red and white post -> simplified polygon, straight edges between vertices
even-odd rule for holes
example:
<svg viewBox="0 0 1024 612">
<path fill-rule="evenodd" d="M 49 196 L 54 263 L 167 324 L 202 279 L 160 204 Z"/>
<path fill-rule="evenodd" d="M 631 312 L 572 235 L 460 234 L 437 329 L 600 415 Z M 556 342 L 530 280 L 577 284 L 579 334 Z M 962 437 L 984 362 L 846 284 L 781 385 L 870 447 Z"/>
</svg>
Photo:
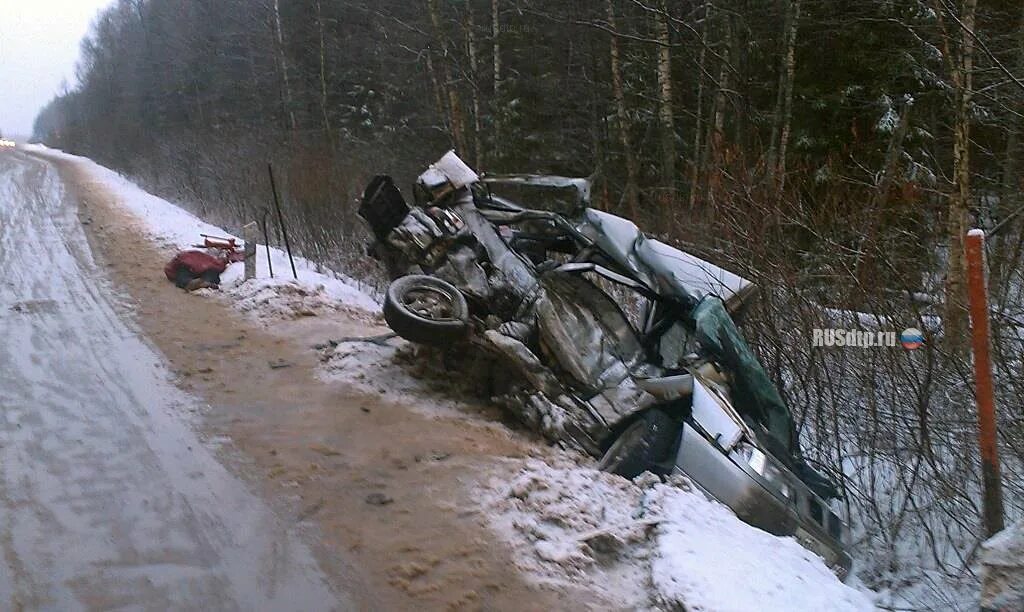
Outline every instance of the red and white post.
<svg viewBox="0 0 1024 612">
<path fill-rule="evenodd" d="M 982 463 L 983 505 L 983 518 L 986 536 L 990 537 L 1004 528 L 1004 513 L 1002 497 L 1000 469 L 997 448 L 997 435 L 990 349 L 990 332 L 984 246 L 985 237 L 982 229 L 969 230 L 965 243 L 969 304 L 979 429 L 979 439 Z"/>
</svg>

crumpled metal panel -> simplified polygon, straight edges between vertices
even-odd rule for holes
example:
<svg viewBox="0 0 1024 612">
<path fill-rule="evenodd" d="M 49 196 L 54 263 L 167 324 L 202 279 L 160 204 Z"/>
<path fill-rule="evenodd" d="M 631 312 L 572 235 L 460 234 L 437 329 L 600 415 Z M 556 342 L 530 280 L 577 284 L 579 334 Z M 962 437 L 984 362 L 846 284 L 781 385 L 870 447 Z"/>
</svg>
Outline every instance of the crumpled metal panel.
<svg viewBox="0 0 1024 612">
<path fill-rule="evenodd" d="M 700 299 L 708 295 L 716 295 L 724 301 L 731 312 L 736 311 L 743 303 L 751 298 L 756 289 L 752 282 L 711 263 L 654 239 L 644 239 L 637 243 L 636 254 L 640 261 L 652 272 L 662 285 L 664 290 L 678 294 L 684 291 L 695 298 Z"/>
<path fill-rule="evenodd" d="M 650 288 L 655 290 L 656 284 L 651 276 L 638 260 L 635 251 L 636 246 L 644 237 L 633 222 L 618 216 L 589 208 L 584 211 L 582 220 L 577 226 L 577 230 L 592 240 L 610 257 Z"/>
<path fill-rule="evenodd" d="M 501 356 L 516 369 L 533 389 L 519 391 L 498 400 L 529 425 L 535 428 L 552 441 L 573 440 L 585 451 L 593 453 L 600 452 L 599 442 L 611 432 L 607 424 L 595 413 L 590 405 L 572 396 L 555 375 L 523 342 L 492 329 L 484 332 L 478 342 L 484 349 Z"/>
<path fill-rule="evenodd" d="M 749 430 L 738 415 L 725 398 L 715 393 L 710 384 L 696 377 L 693 383 L 692 408 L 692 417 L 712 439 L 716 440 L 724 450 L 730 451 L 733 447 Z"/>
<path fill-rule="evenodd" d="M 603 327 L 594 310 L 572 299 L 572 294 L 546 291 L 538 301 L 536 307 L 538 326 L 546 348 L 550 351 L 561 368 L 571 376 L 577 385 L 591 393 L 597 393 L 602 389 L 619 383 L 629 374 L 623 361 L 626 357 L 635 362 L 636 353 L 629 350 L 634 347 L 620 345 L 618 337 Z"/>
<path fill-rule="evenodd" d="M 476 255 L 472 248 L 466 245 L 461 245 L 447 251 L 445 263 L 434 271 L 434 275 L 452 284 L 465 294 L 482 302 L 488 301 L 493 293 L 486 273 L 477 261 Z"/>
<path fill-rule="evenodd" d="M 543 290 L 536 303 L 537 324 L 544 349 L 571 378 L 574 385 L 606 424 L 613 428 L 623 419 L 638 410 L 653 404 L 656 399 L 633 382 L 633 373 L 642 363 L 644 355 L 642 347 L 625 317 L 609 297 L 587 280 L 577 275 L 549 272 L 542 277 Z M 645 367 L 644 375 L 651 375 Z"/>
<path fill-rule="evenodd" d="M 572 189 L 576 195 L 575 206 L 581 208 L 589 205 L 592 191 L 592 181 L 588 178 L 582 178 L 532 174 L 504 174 L 502 175 L 487 175 L 483 177 L 482 181 L 489 184 L 524 185 L 562 189 Z"/>
<path fill-rule="evenodd" d="M 533 265 L 510 249 L 492 224 L 482 216 L 473 203 L 472 195 L 467 189 L 455 194 L 456 199 L 451 208 L 456 211 L 466 224 L 466 228 L 474 237 L 486 253 L 486 258 L 492 268 L 500 273 L 502 280 L 512 286 L 514 291 L 520 295 L 532 295 L 537 291 L 538 283 Z M 496 280 L 491 276 L 492 283 Z"/>
<path fill-rule="evenodd" d="M 631 220 L 593 209 L 586 209 L 576 229 L 595 242 L 600 248 L 650 289 L 658 293 L 672 295 L 694 303 L 706 295 L 717 295 L 724 300 L 733 313 L 757 291 L 754 283 L 702 259 L 644 235 Z"/>
<path fill-rule="evenodd" d="M 444 232 L 430 216 L 420 208 L 412 208 L 409 213 L 399 225 L 395 227 L 387 237 L 387 244 L 400 252 L 411 262 L 424 263 L 429 263 L 431 252 L 436 250 L 431 248 L 437 241 L 444 237 Z"/>
<path fill-rule="evenodd" d="M 484 338 L 490 346 L 485 348 L 495 349 L 517 367 L 525 379 L 537 390 L 550 396 L 557 396 L 564 393 L 564 389 L 558 379 L 549 368 L 542 363 L 539 357 L 535 354 L 522 342 L 514 338 L 502 334 L 495 330 L 488 330 L 483 333 Z"/>
</svg>

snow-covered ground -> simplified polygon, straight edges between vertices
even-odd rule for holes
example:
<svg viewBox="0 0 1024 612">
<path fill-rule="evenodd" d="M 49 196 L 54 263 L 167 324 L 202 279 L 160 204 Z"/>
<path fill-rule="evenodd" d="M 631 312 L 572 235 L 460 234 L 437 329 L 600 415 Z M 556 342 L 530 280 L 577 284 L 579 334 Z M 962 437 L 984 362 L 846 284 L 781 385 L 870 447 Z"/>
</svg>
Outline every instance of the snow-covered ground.
<svg viewBox="0 0 1024 612">
<path fill-rule="evenodd" d="M 553 452 L 550 464 L 536 460 L 509 460 L 494 467 L 487 482 L 474 484 L 476 497 L 494 532 L 513 549 L 518 569 L 537 582 L 584 584 L 625 608 L 722 611 L 771 610 L 872 610 L 868 596 L 838 581 L 821 560 L 790 538 L 778 538 L 742 523 L 728 508 L 707 499 L 681 478 L 669 485 L 644 475 L 633 482 L 593 469 L 591 459 L 569 452 Z M 263 246 L 258 249 L 258 280 L 241 283 L 242 264 L 232 265 L 222 277 L 224 291 L 240 308 L 262 319 L 302 316 L 306 310 L 343 309 L 366 316 L 379 310 L 379 302 L 361 289 L 356 281 L 297 257 L 298 281 L 268 278 Z M 370 390 L 393 390 L 436 413 L 462 414 L 458 388 L 437 389 L 418 369 L 424 367 L 411 348 L 399 342 L 391 345 L 346 341 L 324 351 L 325 376 L 342 378 Z M 179 207 L 145 192 L 124 177 L 91 161 L 41 147 L 25 147 L 38 152 L 73 159 L 120 198 L 122 206 L 144 220 L 154 239 L 171 250 L 190 247 L 203 233 L 229 237 L 224 230 L 208 224 Z M 276 273 L 290 270 L 285 254 L 272 248 L 272 262 Z"/>
<path fill-rule="evenodd" d="M 481 494 L 495 530 L 514 548 L 518 567 L 541 582 L 586 582 L 607 597 L 631 609 L 731 611 L 770 610 L 803 611 L 873 610 L 870 600 L 864 594 L 840 582 L 819 559 L 791 538 L 779 538 L 740 522 L 728 508 L 708 499 L 681 477 L 666 485 L 651 474 L 640 475 L 634 482 L 578 464 L 577 459 L 567 454 L 549 463 L 529 459 L 506 467 L 517 472 L 509 479 L 507 472 L 493 477 Z"/>
<path fill-rule="evenodd" d="M 1009 526 L 985 542 L 982 547 L 982 588 L 981 605 L 990 609 L 1024 609 L 1024 520 Z"/>
<path fill-rule="evenodd" d="M 338 343 L 325 349 L 321 376 L 327 380 L 339 380 L 369 393 L 387 393 L 392 400 L 399 401 L 418 413 L 430 416 L 464 417 L 475 410 L 471 401 L 467 401 L 471 384 L 465 377 L 451 377 L 446 370 L 442 356 L 435 351 L 414 345 L 396 337 L 388 340 L 366 341 L 355 339 Z"/>
</svg>

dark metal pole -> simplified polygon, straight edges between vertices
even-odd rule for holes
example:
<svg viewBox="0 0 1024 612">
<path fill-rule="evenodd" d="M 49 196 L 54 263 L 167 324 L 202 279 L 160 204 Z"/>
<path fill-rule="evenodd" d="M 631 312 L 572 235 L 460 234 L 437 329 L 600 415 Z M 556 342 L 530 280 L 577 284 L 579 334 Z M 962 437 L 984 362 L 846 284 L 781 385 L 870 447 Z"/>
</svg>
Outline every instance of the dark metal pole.
<svg viewBox="0 0 1024 612">
<path fill-rule="evenodd" d="M 297 274 L 293 258 L 289 240 L 279 201 L 277 189 L 271 164 L 268 163 L 268 169 L 274 200 L 276 210 L 283 236 L 286 248 L 294 278 L 297 280 Z"/>
<path fill-rule="evenodd" d="M 994 403 L 994 394 L 990 353 L 990 337 L 988 303 L 985 273 L 984 244 L 985 235 L 979 228 L 968 232 L 965 247 L 966 253 L 969 305 L 976 390 L 983 483 L 983 517 L 986 536 L 991 537 L 1004 528 L 1004 515 L 999 461 L 997 447 L 997 430 Z"/>
<path fill-rule="evenodd" d="M 261 220 L 262 230 L 264 236 L 266 252 L 268 263 L 268 267 L 270 278 L 274 278 L 271 256 L 271 251 L 269 245 L 269 239 L 267 217 L 270 212 L 268 208 L 263 207 L 263 212 Z"/>
</svg>

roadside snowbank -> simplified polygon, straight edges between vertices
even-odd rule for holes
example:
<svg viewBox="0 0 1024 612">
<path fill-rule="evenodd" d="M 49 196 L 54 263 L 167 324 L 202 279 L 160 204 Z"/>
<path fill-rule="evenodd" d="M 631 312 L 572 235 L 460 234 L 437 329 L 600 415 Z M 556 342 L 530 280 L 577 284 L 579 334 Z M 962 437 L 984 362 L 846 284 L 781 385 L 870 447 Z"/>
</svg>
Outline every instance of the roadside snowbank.
<svg viewBox="0 0 1024 612">
<path fill-rule="evenodd" d="M 380 308 L 367 294 L 339 279 L 326 278 L 335 282 L 317 282 L 313 274 L 301 275 L 299 282 L 289 278 L 257 278 L 244 283 L 240 273 L 229 279 L 226 274 L 222 278 L 221 289 L 232 298 L 236 308 L 263 320 L 286 319 L 321 315 L 332 312 L 345 311 L 350 317 L 368 322 L 375 322 L 379 317 Z M 233 264 L 229 271 L 240 270 L 242 264 Z"/>
<path fill-rule="evenodd" d="M 981 556 L 982 570 L 982 582 L 981 605 L 982 609 L 1015 610 L 1024 609 L 1024 521 L 1018 521 L 983 543 Z"/>
<path fill-rule="evenodd" d="M 488 427 L 497 426 L 493 417 L 500 412 L 495 408 L 489 415 L 481 416 L 488 408 L 488 399 L 480 390 L 487 387 L 466 373 L 475 369 L 464 364 L 448 364 L 452 357 L 437 350 L 412 344 L 398 337 L 386 338 L 355 338 L 337 339 L 322 347 L 320 376 L 326 380 L 341 381 L 363 391 L 385 395 L 392 400 L 401 402 L 412 410 L 428 416 L 442 416 L 465 419 L 473 417 L 477 425 Z M 452 371 L 459 371 L 459 376 L 451 376 Z"/>
<path fill-rule="evenodd" d="M 506 472 L 495 476 L 481 494 L 493 527 L 515 549 L 518 568 L 542 583 L 578 583 L 583 580 L 625 608 L 705 610 L 719 612 L 759 610 L 816 611 L 873 610 L 867 596 L 840 582 L 817 557 L 790 538 L 779 538 L 742 523 L 728 508 L 708 500 L 681 477 L 668 486 L 649 474 L 632 481 L 575 464 L 569 456 L 555 468 L 535 459 L 520 462 L 518 473 L 510 479 Z"/>
<path fill-rule="evenodd" d="M 222 290 L 231 297 L 238 308 L 260 319 L 274 319 L 316 315 L 329 310 L 343 309 L 374 315 L 380 311 L 379 302 L 360 287 L 360 283 L 344 275 L 327 270 L 304 258 L 296 257 L 294 262 L 299 279 L 293 280 L 287 254 L 278 248 L 270 248 L 270 261 L 276 277 L 270 279 L 265 246 L 257 245 L 257 279 L 243 283 L 244 268 L 242 263 L 231 264 L 222 276 Z M 222 229 L 205 222 L 182 208 L 147 192 L 119 174 L 88 159 L 38 145 L 25 145 L 24 150 L 49 157 L 73 162 L 121 199 L 119 203 L 145 223 L 150 236 L 170 252 L 191 248 L 202 240 L 201 234 L 239 238 Z"/>
</svg>

